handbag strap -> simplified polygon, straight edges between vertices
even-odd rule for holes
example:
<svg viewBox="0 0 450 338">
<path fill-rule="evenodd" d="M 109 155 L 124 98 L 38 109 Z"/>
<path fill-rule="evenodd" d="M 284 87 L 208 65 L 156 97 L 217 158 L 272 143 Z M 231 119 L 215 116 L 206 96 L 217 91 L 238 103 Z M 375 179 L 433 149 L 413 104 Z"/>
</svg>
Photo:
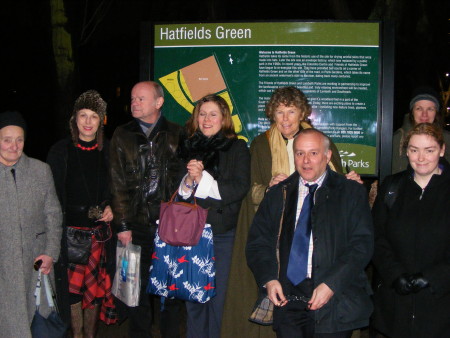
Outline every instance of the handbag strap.
<svg viewBox="0 0 450 338">
<path fill-rule="evenodd" d="M 34 295 L 36 299 L 35 305 L 36 303 L 36 307 L 38 310 L 40 305 L 41 287 L 41 272 L 39 269 L 38 275 L 35 292 Z"/>
<path fill-rule="evenodd" d="M 170 203 L 178 202 L 174 200 L 176 199 L 175 198 L 178 194 L 179 189 L 178 187 L 168 202 L 168 203 L 172 204 Z M 191 195 L 193 197 L 193 201 L 194 201 L 193 205 L 197 207 L 197 200 L 195 196 L 196 188 L 197 190 L 198 185 L 192 190 Z M 183 202 L 186 203 L 188 202 Z M 193 203 L 188 203 L 191 204 Z"/>
<path fill-rule="evenodd" d="M 40 270 L 39 269 L 35 293 L 36 301 L 36 307 L 38 310 L 41 303 L 41 293 L 42 285 L 41 281 L 43 280 L 43 284 L 45 288 L 45 290 L 47 301 L 48 304 L 51 309 L 55 309 L 56 313 L 58 311 L 55 300 L 55 295 L 50 281 L 48 275 L 44 274 L 42 279 L 42 274 Z"/>
</svg>

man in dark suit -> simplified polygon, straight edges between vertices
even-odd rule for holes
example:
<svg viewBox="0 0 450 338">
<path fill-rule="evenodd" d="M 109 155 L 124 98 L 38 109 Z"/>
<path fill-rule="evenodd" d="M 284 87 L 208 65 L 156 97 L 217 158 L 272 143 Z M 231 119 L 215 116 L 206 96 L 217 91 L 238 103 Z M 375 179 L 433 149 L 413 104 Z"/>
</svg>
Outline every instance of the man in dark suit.
<svg viewBox="0 0 450 338">
<path fill-rule="evenodd" d="M 246 251 L 247 260 L 258 285 L 262 290 L 266 289 L 268 297 L 275 305 L 273 327 L 279 337 L 350 337 L 354 329 L 367 326 L 372 309 L 370 297 L 371 291 L 364 269 L 371 259 L 373 248 L 373 237 L 372 220 L 366 192 L 363 186 L 330 170 L 327 165 L 331 158 L 330 141 L 326 135 L 315 129 L 305 129 L 298 134 L 294 142 L 294 156 L 296 172 L 268 191 L 255 216 L 249 234 Z"/>
</svg>

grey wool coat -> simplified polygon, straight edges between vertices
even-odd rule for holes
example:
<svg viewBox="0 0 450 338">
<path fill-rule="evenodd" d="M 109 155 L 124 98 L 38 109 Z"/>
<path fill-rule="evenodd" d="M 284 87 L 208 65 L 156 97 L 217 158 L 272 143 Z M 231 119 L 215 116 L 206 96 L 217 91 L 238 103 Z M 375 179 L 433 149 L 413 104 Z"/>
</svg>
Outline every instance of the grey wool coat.
<svg viewBox="0 0 450 338">
<path fill-rule="evenodd" d="M 52 174 L 48 165 L 38 160 L 30 158 L 23 154 L 15 166 L 16 182 L 11 173 L 11 168 L 0 164 L 0 231 L 1 235 L 0 256 L 0 290 L 1 294 L 0 309 L 0 336 L 5 337 L 31 337 L 30 326 L 35 310 L 35 299 L 34 294 L 37 278 L 37 274 L 32 267 L 36 257 L 42 254 L 48 255 L 55 260 L 59 257 L 62 217 L 61 208 L 56 195 Z M 40 312 L 43 316 L 48 316 L 49 310 L 45 298 L 45 292 L 42 292 Z"/>
</svg>

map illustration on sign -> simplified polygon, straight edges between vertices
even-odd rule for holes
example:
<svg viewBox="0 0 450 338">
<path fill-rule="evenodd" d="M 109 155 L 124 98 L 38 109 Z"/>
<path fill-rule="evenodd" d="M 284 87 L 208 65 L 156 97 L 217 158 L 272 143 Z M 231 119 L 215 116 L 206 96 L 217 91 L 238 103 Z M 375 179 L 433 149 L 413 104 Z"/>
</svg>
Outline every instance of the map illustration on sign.
<svg viewBox="0 0 450 338">
<path fill-rule="evenodd" d="M 166 90 L 170 93 L 177 103 L 190 113 L 192 113 L 196 102 L 206 95 L 211 94 L 217 94 L 225 99 L 229 106 L 236 133 L 239 134 L 239 138 L 249 141 L 244 129 L 238 113 L 233 104 L 231 96 L 226 84 L 218 63 L 214 55 L 206 58 L 159 78 L 159 80 Z"/>
</svg>

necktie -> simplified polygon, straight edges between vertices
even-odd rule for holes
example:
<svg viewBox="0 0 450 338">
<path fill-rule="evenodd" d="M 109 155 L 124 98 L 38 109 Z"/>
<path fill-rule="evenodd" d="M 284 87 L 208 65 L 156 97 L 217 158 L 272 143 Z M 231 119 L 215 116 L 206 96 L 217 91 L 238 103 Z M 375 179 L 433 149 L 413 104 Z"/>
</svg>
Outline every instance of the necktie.
<svg viewBox="0 0 450 338">
<path fill-rule="evenodd" d="M 13 167 L 11 170 L 11 173 L 14 179 L 15 182 L 16 180 L 15 170 Z"/>
<path fill-rule="evenodd" d="M 295 285 L 297 285 L 305 279 L 307 274 L 308 255 L 311 229 L 311 213 L 314 202 L 314 193 L 318 186 L 316 183 L 310 186 L 306 184 L 309 189 L 309 193 L 305 198 L 303 204 L 294 234 L 290 252 L 287 270 L 287 278 Z"/>
</svg>

